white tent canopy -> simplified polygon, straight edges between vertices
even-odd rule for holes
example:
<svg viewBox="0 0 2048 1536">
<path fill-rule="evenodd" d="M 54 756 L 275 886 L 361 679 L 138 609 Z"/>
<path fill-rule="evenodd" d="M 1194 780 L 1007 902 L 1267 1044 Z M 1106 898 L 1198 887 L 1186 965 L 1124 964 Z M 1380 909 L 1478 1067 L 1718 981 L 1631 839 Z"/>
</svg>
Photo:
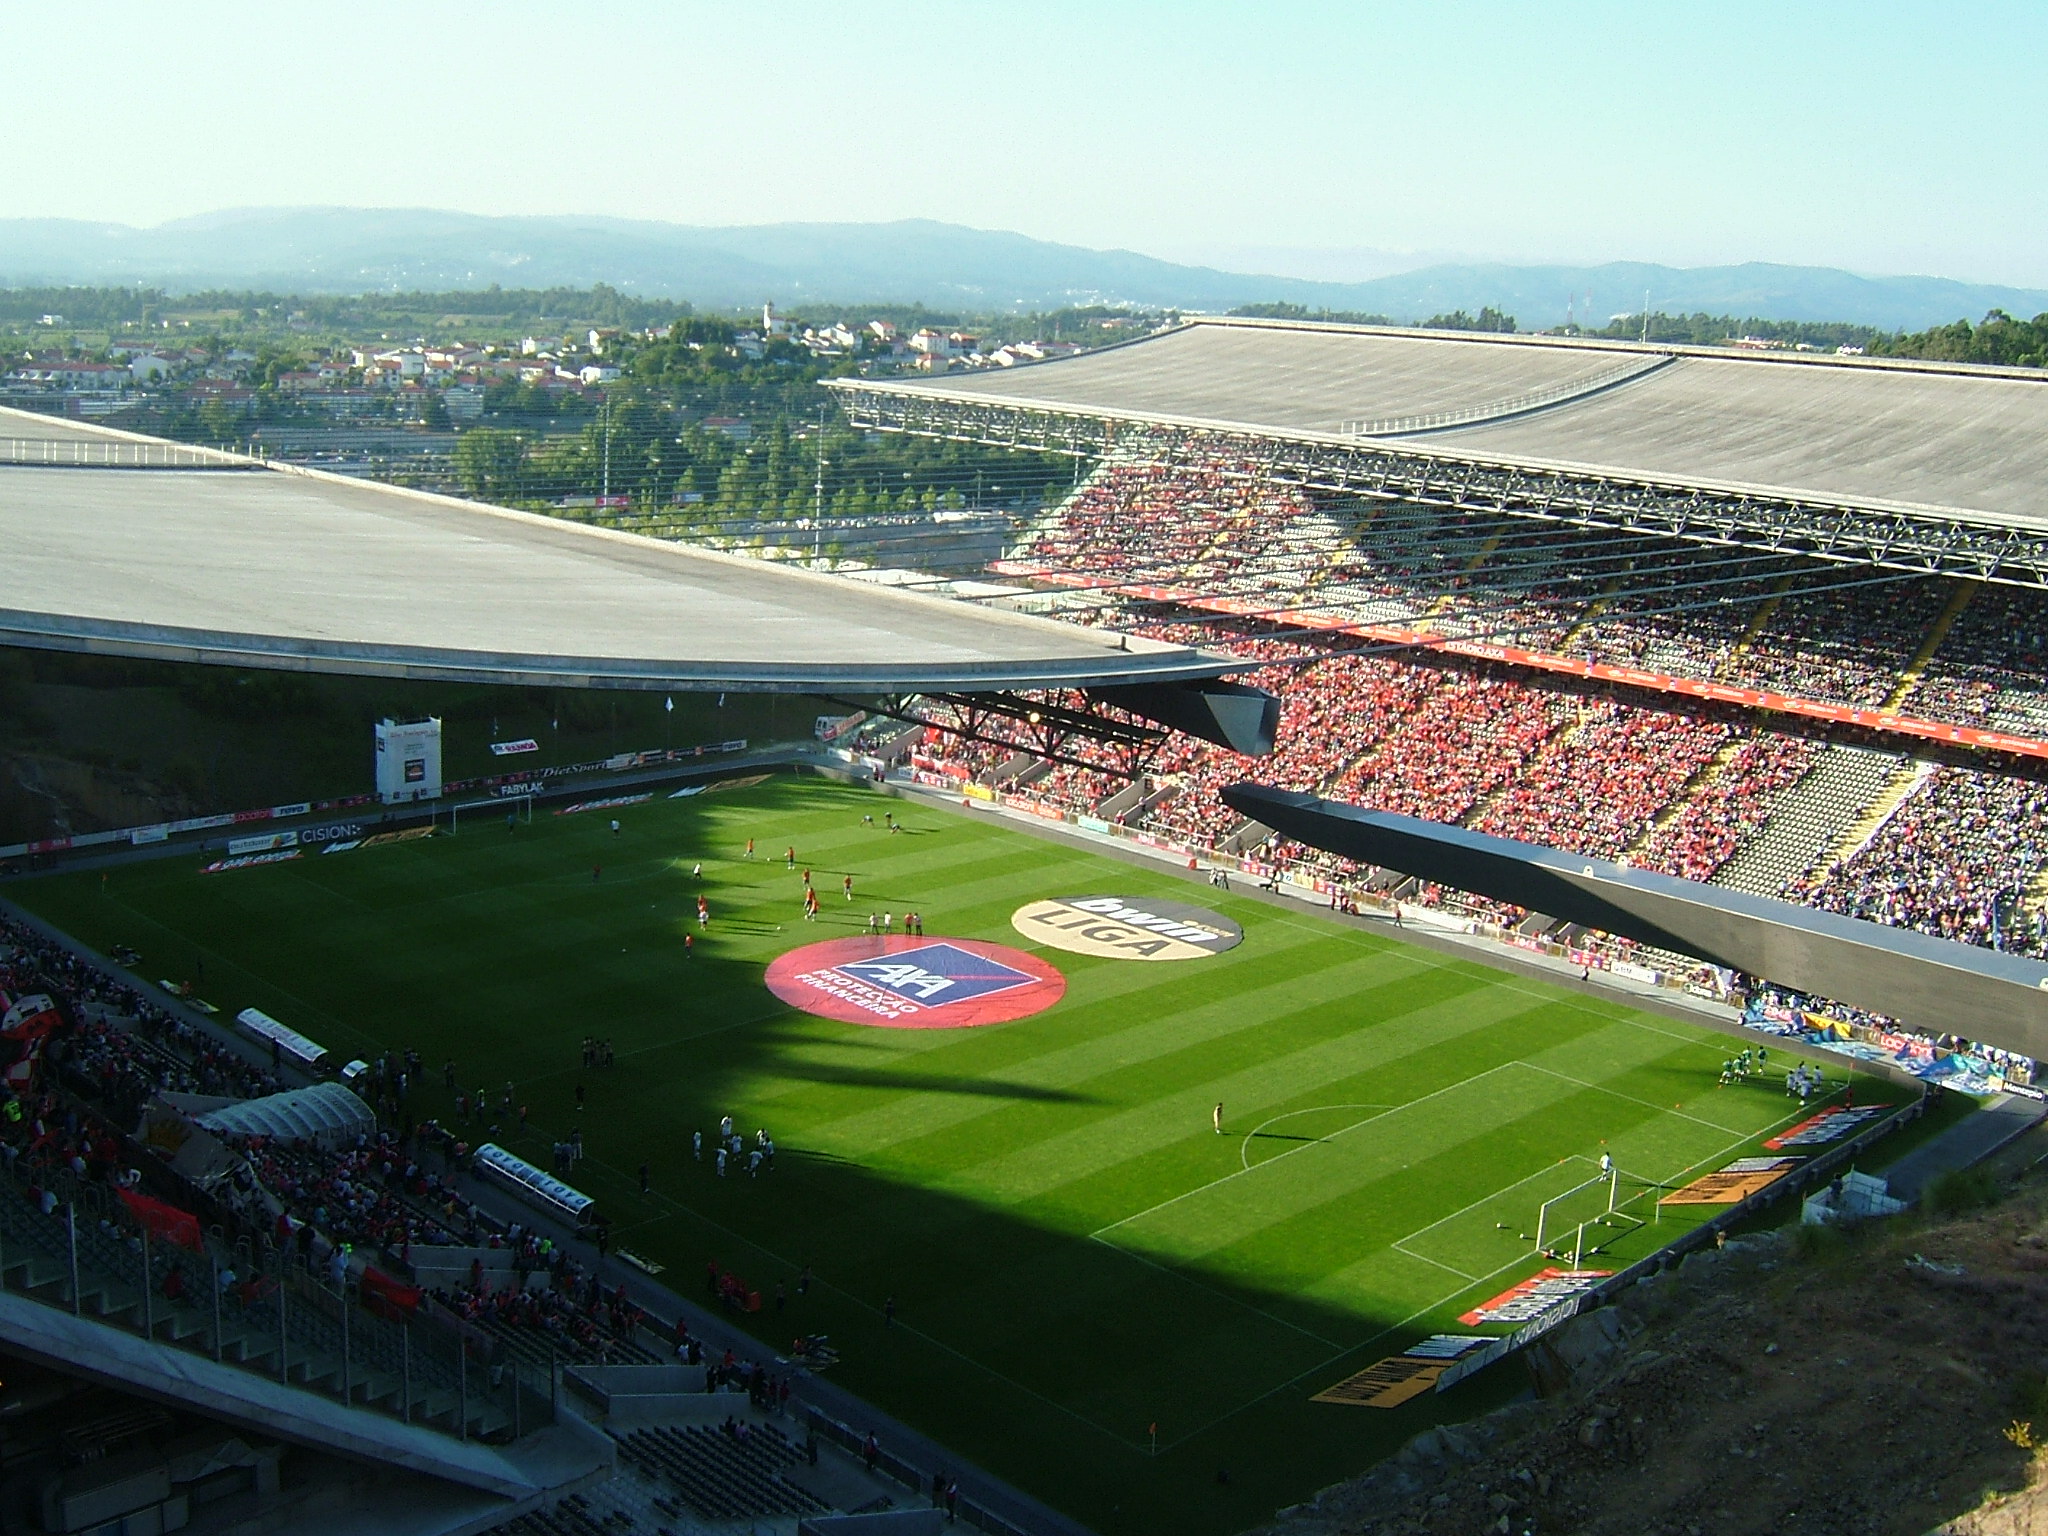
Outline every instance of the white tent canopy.
<svg viewBox="0 0 2048 1536">
<path fill-rule="evenodd" d="M 198 1116 L 198 1124 L 211 1131 L 229 1135 L 273 1137 L 285 1141 L 305 1140 L 328 1149 L 349 1144 L 359 1136 L 374 1133 L 377 1123 L 372 1109 L 353 1093 L 336 1083 L 327 1082 L 233 1104 Z"/>
</svg>

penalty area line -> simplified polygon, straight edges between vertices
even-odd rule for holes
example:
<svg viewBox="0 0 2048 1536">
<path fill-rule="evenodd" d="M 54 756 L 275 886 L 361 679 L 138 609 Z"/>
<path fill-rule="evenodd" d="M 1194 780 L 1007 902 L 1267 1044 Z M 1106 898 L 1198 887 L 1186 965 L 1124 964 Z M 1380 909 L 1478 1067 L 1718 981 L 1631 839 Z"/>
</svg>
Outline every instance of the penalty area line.
<svg viewBox="0 0 2048 1536">
<path fill-rule="evenodd" d="M 1468 1087 L 1504 1070 L 1525 1064 L 1518 1061 L 1508 1061 L 1394 1107 L 1316 1141 L 1290 1149 L 1264 1161 L 1220 1176 L 1097 1229 L 1088 1235 L 1095 1238 L 1237 1179 L 1277 1166 L 1288 1159 L 1314 1147 L 1334 1143 L 1338 1138 L 1364 1126 L 1379 1124 L 1392 1116 L 1422 1105 L 1437 1097 Z"/>
</svg>

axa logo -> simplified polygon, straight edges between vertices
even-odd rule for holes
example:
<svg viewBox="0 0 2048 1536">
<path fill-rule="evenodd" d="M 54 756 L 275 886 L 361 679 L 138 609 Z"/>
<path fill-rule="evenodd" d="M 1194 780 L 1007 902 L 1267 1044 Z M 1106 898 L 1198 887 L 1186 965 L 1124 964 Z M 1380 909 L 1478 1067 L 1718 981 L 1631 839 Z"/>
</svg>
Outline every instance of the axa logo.
<svg viewBox="0 0 2048 1536">
<path fill-rule="evenodd" d="M 834 967 L 839 973 L 922 1005 L 935 1006 L 987 996 L 1031 983 L 1033 976 L 946 943 L 936 943 L 869 960 L 847 962 Z"/>
</svg>

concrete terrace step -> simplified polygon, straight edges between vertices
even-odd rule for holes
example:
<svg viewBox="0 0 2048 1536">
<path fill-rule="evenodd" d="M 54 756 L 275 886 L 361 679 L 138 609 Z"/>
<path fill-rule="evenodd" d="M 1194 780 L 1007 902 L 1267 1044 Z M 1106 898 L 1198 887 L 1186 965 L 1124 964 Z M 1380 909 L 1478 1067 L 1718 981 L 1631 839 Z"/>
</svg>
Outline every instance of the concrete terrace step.
<svg viewBox="0 0 2048 1536">
<path fill-rule="evenodd" d="M 1888 710 L 1900 709 L 1914 690 L 1955 623 L 1982 585 L 1980 581 L 1970 578 L 1958 578 L 1953 583 L 1949 598 L 1916 653 L 1901 672 L 1897 684 L 1883 705 Z"/>
<path fill-rule="evenodd" d="M 1905 760 L 1897 755 L 1833 744 L 1819 754 L 1806 774 L 1776 801 L 1763 828 L 1713 876 L 1712 884 L 1760 895 L 1777 896 L 1791 880 L 1814 866 Z"/>
<path fill-rule="evenodd" d="M 1910 760 L 1898 770 L 1854 821 L 1822 862 L 1828 865 L 1838 864 L 1853 857 L 1871 842 L 1899 809 L 1922 788 L 1934 771 L 1933 764 Z"/>
</svg>

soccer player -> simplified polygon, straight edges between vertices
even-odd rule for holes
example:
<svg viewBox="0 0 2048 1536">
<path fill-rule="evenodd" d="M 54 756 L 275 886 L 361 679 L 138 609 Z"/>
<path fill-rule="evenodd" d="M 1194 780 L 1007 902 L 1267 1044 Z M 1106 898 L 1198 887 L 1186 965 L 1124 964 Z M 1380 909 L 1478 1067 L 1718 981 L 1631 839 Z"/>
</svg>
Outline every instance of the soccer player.
<svg viewBox="0 0 2048 1536">
<path fill-rule="evenodd" d="M 853 876 L 849 873 L 843 876 L 842 887 L 845 900 L 851 902 L 853 898 Z"/>
<path fill-rule="evenodd" d="M 888 936 L 892 930 L 893 917 L 891 913 L 885 911 L 882 915 L 882 932 L 884 936 Z"/>
<path fill-rule="evenodd" d="M 1219 1100 L 1214 1106 L 1212 1113 L 1212 1122 L 1214 1133 L 1219 1135 L 1223 1134 L 1223 1120 L 1224 1104 Z"/>
<path fill-rule="evenodd" d="M 791 845 L 786 848 L 785 860 L 786 858 L 786 867 L 791 870 L 795 870 L 795 857 L 793 845 Z"/>
<path fill-rule="evenodd" d="M 702 1161 L 703 1136 L 701 1130 L 693 1131 L 692 1138 L 693 1160 Z"/>
<path fill-rule="evenodd" d="M 697 917 L 701 928 L 708 928 L 709 916 L 708 902 L 701 894 L 697 899 Z"/>
<path fill-rule="evenodd" d="M 744 858 L 751 860 L 754 856 L 755 848 L 755 840 L 750 836 L 746 842 Z"/>
</svg>

